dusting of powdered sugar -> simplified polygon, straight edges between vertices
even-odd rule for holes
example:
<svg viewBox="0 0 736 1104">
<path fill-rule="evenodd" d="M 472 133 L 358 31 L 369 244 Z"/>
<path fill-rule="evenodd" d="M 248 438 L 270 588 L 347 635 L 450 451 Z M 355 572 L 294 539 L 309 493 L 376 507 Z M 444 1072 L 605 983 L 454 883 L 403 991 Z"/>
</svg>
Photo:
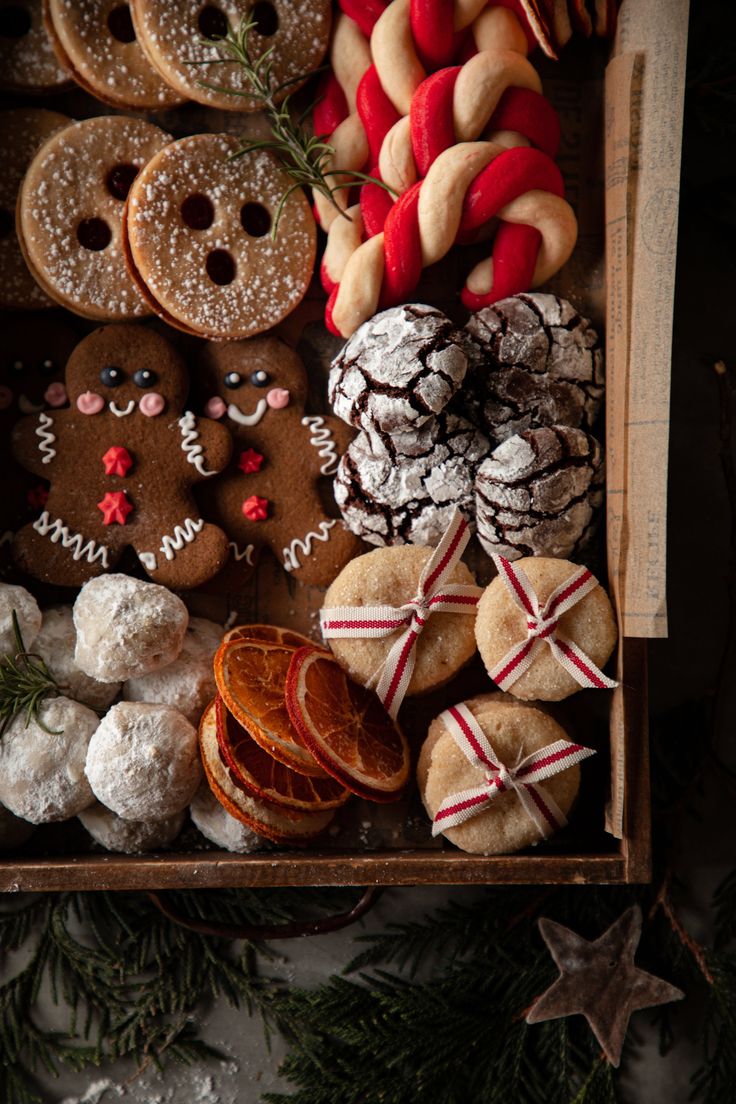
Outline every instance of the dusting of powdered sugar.
<svg viewBox="0 0 736 1104">
<path fill-rule="evenodd" d="M 13 623 L 13 612 L 15 612 L 24 646 L 28 650 L 34 643 L 42 626 L 42 614 L 34 597 L 24 587 L 0 582 L 0 658 L 17 652 Z"/>
<path fill-rule="evenodd" d="M 120 682 L 102 682 L 85 674 L 76 663 L 74 658 L 76 634 L 71 606 L 60 606 L 44 609 L 41 630 L 35 641 L 33 649 L 44 661 L 59 685 L 71 697 L 95 710 L 104 710 L 112 703 L 120 688 Z"/>
<path fill-rule="evenodd" d="M 190 813 L 192 821 L 206 839 L 217 846 L 236 853 L 248 853 L 270 846 L 267 842 L 234 817 L 230 815 L 213 794 L 205 779 L 190 804 Z"/>
<path fill-rule="evenodd" d="M 186 815 L 183 810 L 165 819 L 145 821 L 125 820 L 99 802 L 78 814 L 78 819 L 95 841 L 107 850 L 120 853 L 131 854 L 143 853 L 166 846 L 174 840 L 181 830 Z"/>
<path fill-rule="evenodd" d="M 125 700 L 167 704 L 178 708 L 192 724 L 197 725 L 205 707 L 214 697 L 216 693 L 213 664 L 213 657 L 222 640 L 223 627 L 217 623 L 198 617 L 190 617 L 181 652 L 173 662 L 151 673 L 129 679 L 123 686 L 123 696 Z"/>
<path fill-rule="evenodd" d="M 68 83 L 70 78 L 59 65 L 44 27 L 41 0 L 25 0 L 17 5 L 30 17 L 30 29 L 21 37 L 0 36 L 0 70 L 4 87 L 52 92 Z"/>
</svg>

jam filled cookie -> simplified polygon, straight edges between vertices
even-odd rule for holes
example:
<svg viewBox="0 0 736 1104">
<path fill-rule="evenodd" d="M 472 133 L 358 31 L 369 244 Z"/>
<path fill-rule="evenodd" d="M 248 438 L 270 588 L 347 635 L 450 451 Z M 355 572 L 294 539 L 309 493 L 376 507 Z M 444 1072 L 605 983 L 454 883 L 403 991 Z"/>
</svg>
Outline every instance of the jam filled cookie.
<svg viewBox="0 0 736 1104">
<path fill-rule="evenodd" d="M 44 0 L 44 21 L 51 43 L 60 63 L 81 87 L 98 99 L 114 107 L 130 110 L 161 110 L 182 102 L 182 98 L 164 81 L 150 63 L 137 41 L 128 5 L 117 0 Z"/>
<path fill-rule="evenodd" d="M 204 411 L 211 417 L 221 417 L 232 433 L 235 445 L 233 460 L 227 473 L 206 491 L 209 514 L 226 531 L 231 543 L 231 566 L 226 573 L 233 583 L 254 565 L 263 548 L 268 548 L 294 578 L 306 584 L 326 586 L 359 550 L 360 542 L 336 519 L 326 515 L 319 494 L 318 481 L 333 474 L 351 431 L 331 416 L 306 416 L 307 374 L 299 356 L 279 339 L 268 337 L 220 345 L 208 344 L 202 353 L 200 379 L 209 397 Z"/>
<path fill-rule="evenodd" d="M 29 167 L 20 190 L 17 217 L 18 236 L 28 266 L 45 293 L 73 312 L 88 318 L 106 321 L 133 319 L 151 312 L 126 271 L 121 245 L 121 231 L 124 202 L 133 179 L 152 156 L 170 141 L 169 136 L 149 122 L 120 116 L 94 117 L 74 123 L 48 139 L 38 150 Z"/>
<path fill-rule="evenodd" d="M 226 3 L 203 3 L 197 0 L 132 0 L 131 9 L 137 37 L 152 63 L 166 82 L 182 96 L 212 107 L 235 111 L 258 111 L 261 102 L 246 95 L 251 89 L 249 78 L 238 65 L 211 65 L 223 56 L 217 49 L 204 45 L 200 40 L 226 36 L 229 24 L 235 31 L 244 17 L 249 16 L 255 25 L 248 35 L 248 53 L 254 61 L 269 49 L 273 88 L 282 88 L 275 96 L 280 99 L 300 86 L 308 74 L 320 65 L 329 41 L 331 6 L 329 0 L 259 0 L 230 0 Z M 204 87 L 205 82 L 225 91 Z"/>
<path fill-rule="evenodd" d="M 281 197 L 292 183 L 269 153 L 261 152 L 230 160 L 241 144 L 237 138 L 227 135 L 201 134 L 175 141 L 155 155 L 131 186 L 126 209 L 124 242 L 129 271 L 152 309 L 171 325 L 195 335 L 219 339 L 247 338 L 270 328 L 296 308 L 306 291 L 312 274 L 316 244 L 315 222 L 305 195 L 299 190 L 292 193 L 284 204 L 275 238 L 270 233 Z"/>
<path fill-rule="evenodd" d="M 0 0 L 0 89 L 20 93 L 44 95 L 64 90 L 70 86 L 69 76 L 59 65 L 43 24 L 42 0 Z"/>
<path fill-rule="evenodd" d="M 37 149 L 50 135 L 71 122 L 68 117 L 57 112 L 31 108 L 21 108 L 0 112 L 0 132 L 3 136 L 3 172 L 0 176 L 0 309 L 35 309 L 53 305 L 29 272 L 19 245 L 15 227 L 15 213 L 18 191 L 29 163 Z"/>
<path fill-rule="evenodd" d="M 190 491 L 193 484 L 212 477 L 225 467 L 232 449 L 228 432 L 212 420 L 198 418 L 184 407 L 188 381 L 185 367 L 177 352 L 162 336 L 144 327 L 119 325 L 100 328 L 81 341 L 69 360 L 66 385 L 72 407 L 23 419 L 16 427 L 13 440 L 16 459 L 30 471 L 51 481 L 49 495 L 37 520 L 19 531 L 12 547 L 17 564 L 39 579 L 73 587 L 114 568 L 125 548 L 132 546 L 146 572 L 158 583 L 177 588 L 195 587 L 213 576 L 228 558 L 228 542 L 223 531 L 203 521 Z"/>
</svg>

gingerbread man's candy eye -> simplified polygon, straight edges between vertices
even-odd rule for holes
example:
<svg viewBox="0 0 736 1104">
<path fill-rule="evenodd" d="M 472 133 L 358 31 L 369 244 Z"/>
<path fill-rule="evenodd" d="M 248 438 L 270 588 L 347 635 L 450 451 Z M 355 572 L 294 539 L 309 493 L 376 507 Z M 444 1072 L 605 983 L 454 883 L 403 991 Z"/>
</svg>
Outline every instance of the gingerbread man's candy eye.
<svg viewBox="0 0 736 1104">
<path fill-rule="evenodd" d="M 121 369 L 113 366 L 107 366 L 100 371 L 100 380 L 104 386 L 113 388 L 121 385 L 124 381 L 125 375 Z"/>
<path fill-rule="evenodd" d="M 52 358 L 45 358 L 39 362 L 37 369 L 40 375 L 45 376 L 49 376 L 53 374 L 57 371 L 58 367 L 57 363 Z"/>
<path fill-rule="evenodd" d="M 230 372 L 225 375 L 223 383 L 230 389 L 236 389 L 242 384 L 242 378 L 240 374 L 236 372 Z"/>
<path fill-rule="evenodd" d="M 146 369 L 142 369 L 135 372 L 133 378 L 134 383 L 140 388 L 146 388 L 154 386 L 158 381 L 159 378 L 157 373 L 151 370 Z"/>
<path fill-rule="evenodd" d="M 257 387 L 265 387 L 271 380 L 269 373 L 264 370 L 259 370 L 252 373 L 250 377 L 250 383 Z"/>
</svg>

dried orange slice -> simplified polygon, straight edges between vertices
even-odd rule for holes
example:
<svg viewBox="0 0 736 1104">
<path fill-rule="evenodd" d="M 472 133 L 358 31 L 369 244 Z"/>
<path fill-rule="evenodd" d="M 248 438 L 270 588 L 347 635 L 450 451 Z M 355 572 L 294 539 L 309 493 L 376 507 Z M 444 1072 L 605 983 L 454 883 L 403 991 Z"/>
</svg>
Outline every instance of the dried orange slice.
<svg viewBox="0 0 736 1104">
<path fill-rule="evenodd" d="M 205 773 L 212 791 L 228 813 L 249 827 L 258 834 L 276 843 L 295 844 L 308 842 L 323 831 L 334 817 L 334 809 L 317 812 L 300 812 L 274 806 L 246 792 L 238 783 L 222 759 L 217 739 L 216 704 L 213 700 L 204 712 L 200 721 L 199 734 L 200 746 Z"/>
<path fill-rule="evenodd" d="M 294 653 L 287 676 L 286 701 L 292 722 L 316 760 L 337 780 L 360 796 L 378 802 L 388 802 L 398 799 L 408 780 L 410 763 L 409 749 L 403 733 L 389 716 L 376 694 L 351 680 L 333 657 L 319 648 L 304 647 Z"/>
<path fill-rule="evenodd" d="M 232 628 L 225 633 L 222 643 L 226 643 L 235 640 L 256 640 L 284 644 L 296 649 L 313 643 L 310 639 L 298 632 L 278 626 L 262 624 L 243 624 Z"/>
<path fill-rule="evenodd" d="M 214 656 L 214 672 L 218 690 L 227 708 L 248 731 L 254 740 L 272 756 L 299 773 L 324 778 L 326 773 L 315 760 L 291 722 L 285 700 L 286 675 L 295 649 L 289 645 L 263 641 L 235 639 L 221 645 Z"/>
<path fill-rule="evenodd" d="M 271 756 L 251 737 L 247 729 L 227 709 L 219 696 L 216 701 L 217 738 L 220 751 L 231 772 L 246 791 L 257 797 L 281 807 L 307 811 L 335 808 L 345 803 L 352 794 L 331 777 L 317 778 L 298 773 Z"/>
</svg>

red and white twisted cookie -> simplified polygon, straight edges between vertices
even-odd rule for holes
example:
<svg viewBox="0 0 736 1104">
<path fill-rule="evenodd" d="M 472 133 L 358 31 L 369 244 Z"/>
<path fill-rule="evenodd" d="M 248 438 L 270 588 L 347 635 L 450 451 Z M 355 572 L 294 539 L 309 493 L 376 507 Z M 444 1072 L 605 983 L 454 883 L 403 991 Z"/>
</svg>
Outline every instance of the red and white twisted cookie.
<svg viewBox="0 0 736 1104">
<path fill-rule="evenodd" d="M 382 231 L 359 244 L 347 258 L 339 283 L 332 290 L 325 314 L 328 327 L 345 338 L 377 311 L 408 299 L 424 268 L 442 258 L 456 241 L 475 237 L 494 216 L 502 221 L 494 239 L 492 257 L 476 266 L 468 278 L 462 296 L 464 304 L 472 310 L 544 282 L 566 262 L 574 246 L 578 227 L 571 206 L 564 200 L 560 170 L 544 152 L 524 146 L 508 149 L 492 141 L 460 143 L 442 152 L 432 164 L 425 179 L 411 186 L 391 208 Z M 350 211 L 356 230 L 360 221 L 359 208 Z"/>
</svg>

